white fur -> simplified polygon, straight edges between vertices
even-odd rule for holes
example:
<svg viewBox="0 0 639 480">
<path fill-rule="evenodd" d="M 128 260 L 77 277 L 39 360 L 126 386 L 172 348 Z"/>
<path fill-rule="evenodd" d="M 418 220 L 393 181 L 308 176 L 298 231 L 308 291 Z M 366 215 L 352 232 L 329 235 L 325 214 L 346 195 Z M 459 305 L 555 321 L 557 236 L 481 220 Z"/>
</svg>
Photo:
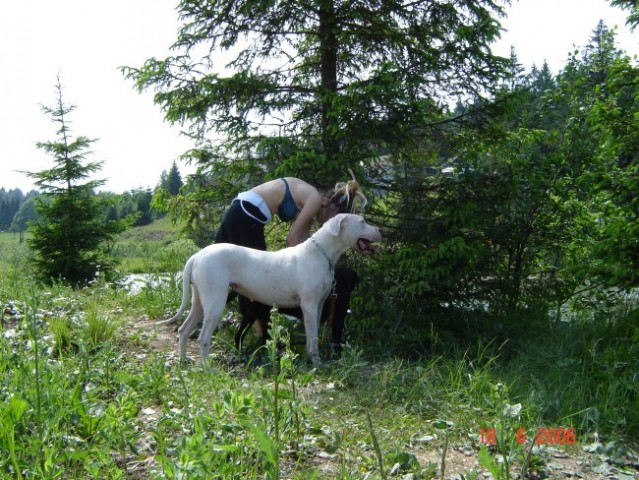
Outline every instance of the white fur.
<svg viewBox="0 0 639 480">
<path fill-rule="evenodd" d="M 380 230 L 366 223 L 361 216 L 349 214 L 339 214 L 327 222 L 309 239 L 299 245 L 272 252 L 267 252 L 224 243 L 210 245 L 192 256 L 186 263 L 183 275 L 183 294 L 181 306 L 175 316 L 159 324 L 166 325 L 177 321 L 186 309 L 190 289 L 192 285 L 192 307 L 185 321 L 178 330 L 181 359 L 186 357 L 186 342 L 197 324 L 203 319 L 203 326 L 198 339 L 203 362 L 208 356 L 213 334 L 218 325 L 230 287 L 254 301 L 279 307 L 302 307 L 307 340 L 306 347 L 313 364 L 319 363 L 318 340 L 319 320 L 323 303 L 329 293 L 333 279 L 333 267 L 341 255 L 351 248 L 357 249 L 357 240 L 362 238 L 372 242 L 381 241 Z"/>
</svg>

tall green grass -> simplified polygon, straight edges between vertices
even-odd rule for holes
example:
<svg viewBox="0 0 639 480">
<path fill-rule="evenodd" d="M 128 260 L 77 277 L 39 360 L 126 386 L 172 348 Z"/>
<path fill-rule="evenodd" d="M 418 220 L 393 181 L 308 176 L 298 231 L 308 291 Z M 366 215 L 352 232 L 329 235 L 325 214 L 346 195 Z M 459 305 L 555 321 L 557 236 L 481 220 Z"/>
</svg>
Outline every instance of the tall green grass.
<svg viewBox="0 0 639 480">
<path fill-rule="evenodd" d="M 454 335 L 435 323 L 421 331 L 404 331 L 396 326 L 356 334 L 357 310 L 351 317 L 351 340 L 340 359 L 314 370 L 309 366 L 303 346 L 290 341 L 291 329 L 275 314 L 274 341 L 266 345 L 264 364 L 245 363 L 231 347 L 233 330 L 217 331 L 208 369 L 197 362 L 184 366 L 179 363 L 171 334 L 162 346 L 156 330 L 134 328 L 141 314 L 155 319 L 178 307 L 182 288 L 171 281 L 148 285 L 133 296 L 120 286 L 99 281 L 89 288 L 74 290 L 58 284 L 46 288 L 33 282 L 20 243 L 0 238 L 0 362 L 0 478 L 152 478 L 232 478 L 355 479 L 401 478 L 402 474 L 417 479 L 441 478 L 451 474 L 450 453 L 464 448 L 477 458 L 482 466 L 460 472 L 467 478 L 481 478 L 480 469 L 504 479 L 542 468 L 549 459 L 516 436 L 523 429 L 530 440 L 539 428 L 575 427 L 577 442 L 590 445 L 595 437 L 618 446 L 605 457 L 613 465 L 625 449 L 638 440 L 638 321 L 636 309 L 607 310 L 603 319 L 592 314 L 569 323 L 554 323 L 542 318 L 509 318 L 515 327 L 497 332 L 475 325 L 472 335 Z M 141 250 L 149 272 L 178 271 L 190 253 L 191 246 L 170 240 Z M 495 431 L 493 444 L 482 443 L 482 433 Z M 435 452 L 436 462 L 419 460 L 425 451 Z"/>
</svg>

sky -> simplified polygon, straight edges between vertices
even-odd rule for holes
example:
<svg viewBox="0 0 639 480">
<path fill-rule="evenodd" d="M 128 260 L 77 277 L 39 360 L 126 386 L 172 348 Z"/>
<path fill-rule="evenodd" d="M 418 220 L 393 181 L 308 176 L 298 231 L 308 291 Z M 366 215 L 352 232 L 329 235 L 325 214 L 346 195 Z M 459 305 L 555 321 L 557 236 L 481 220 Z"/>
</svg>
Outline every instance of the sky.
<svg viewBox="0 0 639 480">
<path fill-rule="evenodd" d="M 134 189 L 155 187 L 163 171 L 168 171 L 175 159 L 183 177 L 194 170 L 177 159 L 193 144 L 180 133 L 180 125 L 172 126 L 165 122 L 160 108 L 154 105 L 151 91 L 138 93 L 118 69 L 122 66 L 140 67 L 150 57 L 163 58 L 170 53 L 169 47 L 175 41 L 179 24 L 176 11 L 177 0 L 21 0 L 2 3 L 0 10 L 0 60 L 3 66 L 0 78 L 0 188 L 18 188 L 25 192 L 33 189 L 33 181 L 20 171 L 35 172 L 52 167 L 52 158 L 35 147 L 36 143 L 56 140 L 56 126 L 42 111 L 42 105 L 55 106 L 57 77 L 62 81 L 64 101 L 77 107 L 70 117 L 72 134 L 98 140 L 92 146 L 89 160 L 104 162 L 96 178 L 107 180 L 102 190 L 120 193 Z M 514 0 L 506 18 L 501 20 L 504 31 L 502 38 L 494 47 L 495 54 L 508 56 L 512 44 L 522 65 L 528 70 L 534 64 L 540 67 L 545 60 L 556 74 L 563 66 L 571 51 L 588 43 L 599 20 L 603 20 L 608 27 L 617 27 L 618 46 L 632 56 L 639 54 L 639 30 L 633 34 L 625 25 L 626 12 L 610 6 L 607 0 Z"/>
<path fill-rule="evenodd" d="M 570 52 L 587 45 L 600 19 L 610 28 L 617 28 L 617 45 L 632 57 L 639 54 L 639 28 L 633 33 L 625 24 L 628 12 L 613 6 L 606 0 L 513 0 L 507 18 L 501 20 L 502 27 L 506 30 L 502 35 L 501 40 L 494 46 L 493 53 L 509 57 L 511 44 L 513 45 L 519 61 L 527 71 L 534 64 L 540 68 L 545 60 L 555 74 L 564 67 Z"/>
</svg>

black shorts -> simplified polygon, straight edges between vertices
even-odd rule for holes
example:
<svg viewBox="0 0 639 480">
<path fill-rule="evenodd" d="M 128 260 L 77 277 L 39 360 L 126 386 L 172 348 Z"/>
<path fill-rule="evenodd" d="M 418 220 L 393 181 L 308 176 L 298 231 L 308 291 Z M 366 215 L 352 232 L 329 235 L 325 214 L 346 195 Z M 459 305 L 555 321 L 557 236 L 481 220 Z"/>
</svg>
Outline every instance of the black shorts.
<svg viewBox="0 0 639 480">
<path fill-rule="evenodd" d="M 224 217 L 215 237 L 215 243 L 229 243 L 265 251 L 266 245 L 264 230 L 264 224 L 256 219 L 267 220 L 259 209 L 259 208 L 247 201 L 242 201 L 235 199 L 225 213 Z M 254 219 L 244 211 L 244 209 L 255 217 Z"/>
</svg>

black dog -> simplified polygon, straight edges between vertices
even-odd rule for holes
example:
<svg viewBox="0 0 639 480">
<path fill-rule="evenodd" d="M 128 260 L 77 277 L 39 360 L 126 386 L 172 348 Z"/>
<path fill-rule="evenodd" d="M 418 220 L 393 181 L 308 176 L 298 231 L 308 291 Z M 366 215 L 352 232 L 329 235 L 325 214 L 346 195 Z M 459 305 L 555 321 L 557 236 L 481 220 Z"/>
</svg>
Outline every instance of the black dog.
<svg viewBox="0 0 639 480">
<path fill-rule="evenodd" d="M 333 311 L 330 325 L 331 331 L 331 345 L 334 353 L 339 355 L 344 341 L 343 337 L 345 324 L 351 294 L 358 284 L 358 276 L 352 269 L 345 267 L 336 267 L 334 274 L 335 286 L 334 291 L 336 297 L 329 296 L 324 303 L 320 321 L 323 323 L 327 321 Z M 248 330 L 255 321 L 260 322 L 261 342 L 264 343 L 269 339 L 268 332 L 270 313 L 270 307 L 256 303 L 245 301 L 240 296 L 240 304 L 241 324 L 235 336 L 235 347 L 241 351 L 242 342 Z M 299 318 L 304 318 L 300 308 L 279 308 L 278 312 Z"/>
</svg>

